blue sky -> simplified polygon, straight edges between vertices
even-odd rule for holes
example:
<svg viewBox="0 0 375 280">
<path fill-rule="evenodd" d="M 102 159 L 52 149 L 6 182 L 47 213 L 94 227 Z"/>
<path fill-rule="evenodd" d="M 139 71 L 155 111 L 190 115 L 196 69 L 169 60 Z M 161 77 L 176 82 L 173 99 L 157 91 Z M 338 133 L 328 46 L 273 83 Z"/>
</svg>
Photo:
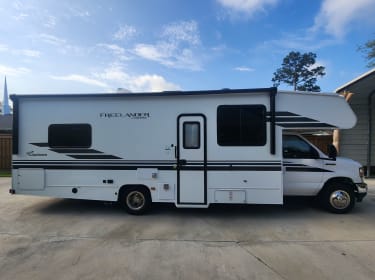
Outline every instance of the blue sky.
<svg viewBox="0 0 375 280">
<path fill-rule="evenodd" d="M 7 75 L 8 91 L 17 94 L 40 93 L 71 93 L 114 92 L 118 87 L 133 91 L 191 90 L 268 87 L 272 85 L 273 72 L 281 65 L 283 57 L 291 51 L 314 52 L 318 55 L 317 64 L 326 67 L 326 76 L 318 81 L 323 91 L 331 91 L 368 70 L 362 53 L 357 51 L 358 46 L 375 37 L 375 0 L 323 0 L 319 1 L 295 0 L 113 0 L 102 1 L 88 0 L 45 1 L 41 0 L 18 1 L 0 0 L 0 78 Z M 280 85 L 281 89 L 288 89 L 287 85 Z"/>
</svg>

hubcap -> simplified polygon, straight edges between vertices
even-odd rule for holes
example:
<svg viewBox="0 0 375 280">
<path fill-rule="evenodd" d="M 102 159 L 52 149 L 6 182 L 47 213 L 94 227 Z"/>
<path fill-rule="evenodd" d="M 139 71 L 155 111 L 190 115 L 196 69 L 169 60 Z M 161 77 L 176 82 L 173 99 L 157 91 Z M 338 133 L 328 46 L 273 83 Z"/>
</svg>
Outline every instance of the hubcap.
<svg viewBox="0 0 375 280">
<path fill-rule="evenodd" d="M 128 207 L 132 210 L 138 210 L 142 208 L 144 206 L 145 202 L 145 199 L 144 194 L 138 191 L 133 191 L 129 193 L 126 198 L 126 203 Z"/>
<path fill-rule="evenodd" d="M 330 203 L 334 208 L 339 209 L 343 209 L 347 208 L 350 204 L 351 200 L 349 193 L 343 190 L 337 190 L 332 193 L 330 197 Z"/>
</svg>

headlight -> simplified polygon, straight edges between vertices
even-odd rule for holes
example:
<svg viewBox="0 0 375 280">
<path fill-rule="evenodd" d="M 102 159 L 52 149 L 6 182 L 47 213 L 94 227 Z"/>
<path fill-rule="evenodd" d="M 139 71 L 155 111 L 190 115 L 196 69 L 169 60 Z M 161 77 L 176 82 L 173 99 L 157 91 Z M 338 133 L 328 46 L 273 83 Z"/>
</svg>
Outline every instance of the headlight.
<svg viewBox="0 0 375 280">
<path fill-rule="evenodd" d="M 359 175 L 362 179 L 365 175 L 365 172 L 363 167 L 360 167 L 359 170 Z"/>
</svg>

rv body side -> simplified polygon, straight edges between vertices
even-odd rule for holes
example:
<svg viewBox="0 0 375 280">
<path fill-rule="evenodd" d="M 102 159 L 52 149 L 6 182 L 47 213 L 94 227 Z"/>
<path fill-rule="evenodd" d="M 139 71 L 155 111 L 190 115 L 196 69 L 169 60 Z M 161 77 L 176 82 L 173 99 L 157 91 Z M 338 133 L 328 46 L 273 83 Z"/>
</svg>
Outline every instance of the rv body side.
<svg viewBox="0 0 375 280">
<path fill-rule="evenodd" d="M 346 114 L 346 121 L 340 116 L 322 115 L 311 102 L 324 100 L 320 107 L 331 107 L 343 102 L 335 96 L 302 95 L 296 98 L 289 93 L 277 93 L 272 89 L 196 93 L 192 92 L 169 94 L 84 95 L 13 96 L 15 111 L 15 129 L 12 192 L 22 194 L 69 198 L 117 201 L 124 196 L 132 198 L 137 212 L 137 202 L 146 196 L 153 202 L 170 202 L 179 207 L 207 207 L 212 203 L 282 204 L 284 194 L 288 168 L 283 157 L 283 130 L 288 129 L 349 127 L 355 123 L 355 115 L 344 106 L 342 114 Z M 323 174 L 319 183 L 313 182 L 315 189 L 308 186 L 303 195 L 315 195 L 324 185 Z M 311 107 L 301 108 L 300 102 L 306 102 Z M 289 195 L 294 193 L 286 186 Z"/>
</svg>

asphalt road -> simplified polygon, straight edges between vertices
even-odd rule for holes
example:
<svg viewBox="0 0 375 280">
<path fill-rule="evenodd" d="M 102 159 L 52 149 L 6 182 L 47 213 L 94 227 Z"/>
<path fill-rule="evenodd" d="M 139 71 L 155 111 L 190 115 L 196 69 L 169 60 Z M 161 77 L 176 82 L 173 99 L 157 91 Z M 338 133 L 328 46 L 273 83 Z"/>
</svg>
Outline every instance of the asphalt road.
<svg viewBox="0 0 375 280">
<path fill-rule="evenodd" d="M 10 178 L 0 178 L 0 280 L 65 279 L 244 279 L 375 279 L 375 180 L 369 180 L 369 195 L 348 215 L 337 215 L 328 213 L 316 207 L 309 200 L 292 200 L 281 206 L 217 206 L 206 209 L 177 209 L 169 205 L 157 205 L 148 216 L 130 216 L 113 204 L 94 201 L 70 200 L 14 195 L 8 195 Z"/>
</svg>

